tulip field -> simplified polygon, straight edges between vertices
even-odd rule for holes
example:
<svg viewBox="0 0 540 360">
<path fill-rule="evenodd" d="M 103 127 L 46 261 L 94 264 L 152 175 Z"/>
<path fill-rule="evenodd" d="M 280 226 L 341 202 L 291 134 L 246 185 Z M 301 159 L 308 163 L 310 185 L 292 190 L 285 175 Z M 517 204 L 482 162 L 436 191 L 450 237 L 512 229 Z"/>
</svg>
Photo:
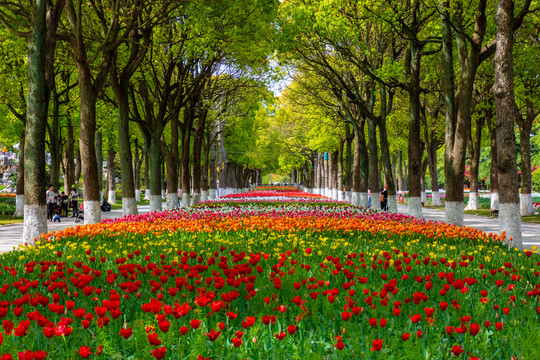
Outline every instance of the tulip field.
<svg viewBox="0 0 540 360">
<path fill-rule="evenodd" d="M 370 211 L 292 188 L 265 188 L 228 196 L 187 209 L 134 216 L 64 230 L 44 235 L 35 246 L 24 246 L 0 256 L 0 359 L 416 359 L 540 359 L 540 255 L 534 250 L 521 251 L 503 246 L 498 236 L 474 229 L 418 220 L 404 215 Z"/>
</svg>

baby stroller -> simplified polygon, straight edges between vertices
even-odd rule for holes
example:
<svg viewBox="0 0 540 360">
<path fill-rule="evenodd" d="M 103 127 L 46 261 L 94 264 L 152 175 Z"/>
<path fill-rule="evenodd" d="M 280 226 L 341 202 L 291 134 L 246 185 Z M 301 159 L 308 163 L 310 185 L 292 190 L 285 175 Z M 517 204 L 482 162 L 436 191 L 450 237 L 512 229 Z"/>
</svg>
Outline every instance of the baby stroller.
<svg viewBox="0 0 540 360">
<path fill-rule="evenodd" d="M 75 223 L 78 223 L 84 220 L 84 204 L 82 203 L 77 210 L 73 215 L 74 218 L 75 216 Z"/>
</svg>

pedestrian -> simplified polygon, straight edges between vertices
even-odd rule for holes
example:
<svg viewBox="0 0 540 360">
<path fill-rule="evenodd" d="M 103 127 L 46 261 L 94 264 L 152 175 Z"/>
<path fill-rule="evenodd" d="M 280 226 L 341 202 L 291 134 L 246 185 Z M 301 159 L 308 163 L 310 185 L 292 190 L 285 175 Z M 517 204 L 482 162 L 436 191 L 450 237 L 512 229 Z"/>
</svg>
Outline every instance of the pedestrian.
<svg viewBox="0 0 540 360">
<path fill-rule="evenodd" d="M 60 200 L 61 210 L 61 216 L 63 216 L 67 217 L 68 213 L 69 197 L 64 193 L 66 192 L 61 192 Z"/>
<path fill-rule="evenodd" d="M 70 195 L 71 199 L 72 208 L 73 214 L 74 217 L 77 212 L 78 210 L 78 204 L 79 194 L 76 188 L 74 187 L 72 187 Z"/>
<path fill-rule="evenodd" d="M 54 190 L 54 185 L 50 185 L 49 189 L 46 193 L 47 209 L 47 219 L 51 221 L 52 222 L 54 214 L 56 203 L 56 199 L 57 195 Z"/>
<path fill-rule="evenodd" d="M 380 193 L 381 195 L 381 209 L 385 211 L 389 210 L 388 209 L 387 204 L 388 197 L 387 186 L 385 185 L 383 190 L 382 188 Z"/>
</svg>

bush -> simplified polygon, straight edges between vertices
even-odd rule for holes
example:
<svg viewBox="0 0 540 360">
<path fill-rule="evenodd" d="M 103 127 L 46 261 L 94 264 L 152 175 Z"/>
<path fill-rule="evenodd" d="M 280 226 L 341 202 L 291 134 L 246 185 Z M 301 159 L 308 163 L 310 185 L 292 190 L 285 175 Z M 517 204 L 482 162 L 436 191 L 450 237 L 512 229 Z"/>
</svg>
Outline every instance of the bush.
<svg viewBox="0 0 540 360">
<path fill-rule="evenodd" d="M 14 214 L 16 209 L 15 205 L 10 204 L 2 202 L 0 204 L 0 215 L 12 215 Z"/>
<path fill-rule="evenodd" d="M 540 168 L 538 169 L 532 173 L 532 191 L 533 193 L 538 192 L 540 192 Z"/>
</svg>

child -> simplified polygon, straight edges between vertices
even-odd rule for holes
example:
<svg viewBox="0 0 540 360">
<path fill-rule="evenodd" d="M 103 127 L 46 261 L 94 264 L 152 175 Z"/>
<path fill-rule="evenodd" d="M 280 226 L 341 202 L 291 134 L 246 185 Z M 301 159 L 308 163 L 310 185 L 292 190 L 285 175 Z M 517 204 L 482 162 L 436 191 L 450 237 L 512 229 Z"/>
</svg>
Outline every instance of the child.
<svg viewBox="0 0 540 360">
<path fill-rule="evenodd" d="M 53 218 L 53 223 L 56 222 L 60 223 L 60 216 L 59 214 L 55 214 Z"/>
</svg>

